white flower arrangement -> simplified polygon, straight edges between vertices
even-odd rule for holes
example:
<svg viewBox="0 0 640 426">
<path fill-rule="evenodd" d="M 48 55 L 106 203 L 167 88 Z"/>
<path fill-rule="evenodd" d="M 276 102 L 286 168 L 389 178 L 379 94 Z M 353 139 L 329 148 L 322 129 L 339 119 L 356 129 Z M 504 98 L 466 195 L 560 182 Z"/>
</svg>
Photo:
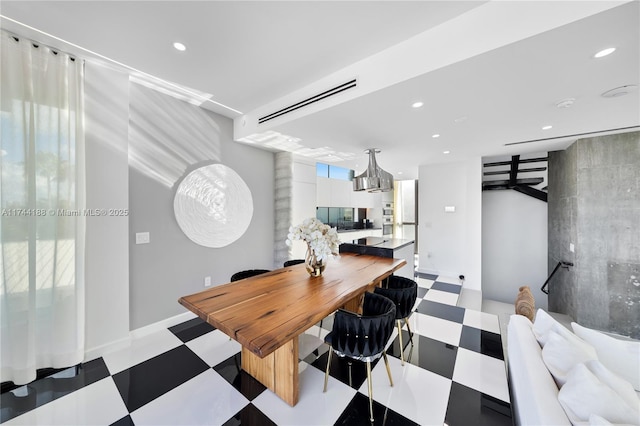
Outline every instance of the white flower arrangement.
<svg viewBox="0 0 640 426">
<path fill-rule="evenodd" d="M 290 227 L 286 243 L 289 247 L 294 240 L 302 240 L 306 242 L 318 261 L 321 262 L 331 257 L 338 256 L 340 240 L 338 239 L 337 229 L 323 223 L 316 218 L 307 218 L 299 225 Z"/>
</svg>

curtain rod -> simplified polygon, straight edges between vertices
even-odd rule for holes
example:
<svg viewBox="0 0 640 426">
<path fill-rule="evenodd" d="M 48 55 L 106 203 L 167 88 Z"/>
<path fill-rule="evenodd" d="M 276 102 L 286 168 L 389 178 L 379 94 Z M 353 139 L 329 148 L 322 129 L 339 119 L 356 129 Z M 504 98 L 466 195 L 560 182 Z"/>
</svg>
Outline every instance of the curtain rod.
<svg viewBox="0 0 640 426">
<path fill-rule="evenodd" d="M 50 50 L 52 54 L 57 56 L 60 52 L 60 50 L 47 45 L 43 43 L 19 36 L 11 32 L 4 30 L 1 31 L 5 33 L 16 42 L 20 43 L 21 39 L 29 42 L 34 48 L 38 49 L 42 45 L 46 47 Z M 76 58 L 70 54 L 66 52 L 61 52 L 68 56 L 70 60 L 75 62 Z"/>
</svg>

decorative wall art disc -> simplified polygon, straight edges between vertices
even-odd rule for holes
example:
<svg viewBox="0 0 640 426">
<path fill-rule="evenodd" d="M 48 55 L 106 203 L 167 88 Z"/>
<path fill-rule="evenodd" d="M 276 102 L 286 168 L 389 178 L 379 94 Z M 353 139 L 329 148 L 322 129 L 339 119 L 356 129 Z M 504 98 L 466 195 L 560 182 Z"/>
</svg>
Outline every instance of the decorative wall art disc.
<svg viewBox="0 0 640 426">
<path fill-rule="evenodd" d="M 241 177 L 232 169 L 221 164 L 212 164 L 197 169 L 188 174 L 179 185 L 174 198 L 174 213 L 179 226 L 188 238 L 199 245 L 217 248 L 226 246 L 240 238 L 246 231 L 251 221 L 253 210 L 253 202 L 251 193 L 248 187 Z"/>
</svg>

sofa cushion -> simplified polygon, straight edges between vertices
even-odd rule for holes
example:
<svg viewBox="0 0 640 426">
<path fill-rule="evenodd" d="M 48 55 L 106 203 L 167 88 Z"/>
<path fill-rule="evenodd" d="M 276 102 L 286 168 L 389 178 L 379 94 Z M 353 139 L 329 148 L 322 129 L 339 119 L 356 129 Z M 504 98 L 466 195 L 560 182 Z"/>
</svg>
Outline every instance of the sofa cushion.
<svg viewBox="0 0 640 426">
<path fill-rule="evenodd" d="M 548 331 L 548 339 L 542 351 L 542 357 L 545 364 L 549 371 L 552 375 L 559 388 L 565 384 L 568 375 L 575 365 L 581 363 L 597 359 L 597 355 L 595 349 L 575 336 L 567 330 L 567 334 L 561 335 L 554 330 Z"/>
<path fill-rule="evenodd" d="M 610 370 L 623 378 L 630 383 L 636 391 L 640 391 L 640 341 L 629 341 L 614 338 L 598 331 L 581 326 L 573 321 L 571 325 L 576 335 L 593 346 L 598 354 L 598 359 Z"/>
<path fill-rule="evenodd" d="M 601 381 L 589 370 L 585 364 L 577 364 L 568 375 L 566 382 L 558 394 L 558 399 L 572 423 L 577 424 L 589 422 L 590 415 L 594 414 L 612 423 L 633 424 L 640 424 L 640 413 L 637 409 L 628 405 L 618 392 Z"/>
<path fill-rule="evenodd" d="M 533 330 L 536 338 L 540 346 L 543 348 L 547 340 L 549 331 L 553 330 L 559 334 L 565 336 L 572 333 L 568 330 L 568 325 L 565 327 L 548 313 L 542 309 L 538 309 L 536 312 L 535 320 L 533 324 Z"/>
</svg>

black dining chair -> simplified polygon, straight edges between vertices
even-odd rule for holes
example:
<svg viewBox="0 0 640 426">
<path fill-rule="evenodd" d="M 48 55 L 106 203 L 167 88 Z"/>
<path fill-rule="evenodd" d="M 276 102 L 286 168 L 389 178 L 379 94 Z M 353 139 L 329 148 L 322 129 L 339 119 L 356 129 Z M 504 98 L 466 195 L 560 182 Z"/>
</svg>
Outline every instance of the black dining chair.
<svg viewBox="0 0 640 426">
<path fill-rule="evenodd" d="M 364 296 L 362 315 L 340 309 L 335 313 L 332 330 L 325 338 L 325 342 L 331 347 L 328 355 L 323 392 L 326 393 L 331 359 L 334 352 L 339 357 L 346 357 L 366 363 L 370 416 L 370 421 L 373 422 L 373 411 L 371 362 L 383 356 L 391 386 L 393 386 L 393 382 L 387 356 L 385 350 L 392 333 L 396 316 L 394 303 L 385 297 L 374 293 L 367 292 Z"/>
<path fill-rule="evenodd" d="M 401 364 L 404 365 L 404 350 L 402 338 L 402 327 L 401 322 L 403 319 L 408 329 L 410 342 L 413 346 L 412 334 L 408 320 L 416 301 L 417 297 L 417 282 L 408 278 L 392 275 L 387 280 L 386 286 L 374 288 L 374 293 L 379 294 L 388 298 L 394 303 L 396 308 L 395 317 L 398 330 L 398 335 L 399 339 Z"/>
<path fill-rule="evenodd" d="M 284 262 L 283 267 L 287 267 L 303 263 L 306 261 L 303 259 L 294 259 L 292 260 L 288 260 Z"/>
<path fill-rule="evenodd" d="M 251 270 L 246 270 L 237 272 L 232 275 L 230 279 L 231 282 L 237 281 L 243 279 L 248 278 L 265 273 L 270 272 L 272 272 L 270 270 L 262 269 L 249 269 Z"/>
</svg>

